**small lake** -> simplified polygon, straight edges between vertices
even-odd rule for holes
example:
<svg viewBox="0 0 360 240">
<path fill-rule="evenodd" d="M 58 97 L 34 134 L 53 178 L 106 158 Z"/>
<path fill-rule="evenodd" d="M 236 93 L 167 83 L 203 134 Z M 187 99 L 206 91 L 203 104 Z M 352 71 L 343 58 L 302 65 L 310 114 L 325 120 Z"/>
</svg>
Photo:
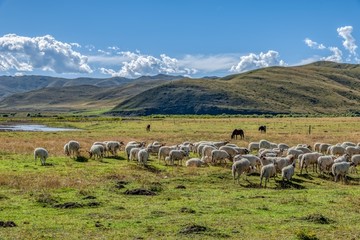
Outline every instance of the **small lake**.
<svg viewBox="0 0 360 240">
<path fill-rule="evenodd" d="M 0 131 L 20 131 L 39 132 L 49 132 L 68 131 L 78 131 L 81 129 L 65 128 L 49 127 L 45 125 L 27 124 L 15 124 L 13 125 L 0 125 Z"/>
</svg>

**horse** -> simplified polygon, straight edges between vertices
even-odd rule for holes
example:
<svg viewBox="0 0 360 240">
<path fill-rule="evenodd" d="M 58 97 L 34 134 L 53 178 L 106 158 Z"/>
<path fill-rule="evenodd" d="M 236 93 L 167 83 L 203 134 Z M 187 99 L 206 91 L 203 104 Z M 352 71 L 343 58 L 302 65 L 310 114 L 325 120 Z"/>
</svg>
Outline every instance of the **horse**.
<svg viewBox="0 0 360 240">
<path fill-rule="evenodd" d="M 266 133 L 266 126 L 264 125 L 262 126 L 260 126 L 258 130 L 262 133 Z"/>
<path fill-rule="evenodd" d="M 233 138 L 237 139 L 238 134 L 242 140 L 243 138 L 244 140 L 244 131 L 241 129 L 234 129 L 231 135 L 231 139 L 235 139 Z"/>
<path fill-rule="evenodd" d="M 146 128 L 146 132 L 147 130 L 149 132 L 151 127 L 149 123 Z"/>
</svg>

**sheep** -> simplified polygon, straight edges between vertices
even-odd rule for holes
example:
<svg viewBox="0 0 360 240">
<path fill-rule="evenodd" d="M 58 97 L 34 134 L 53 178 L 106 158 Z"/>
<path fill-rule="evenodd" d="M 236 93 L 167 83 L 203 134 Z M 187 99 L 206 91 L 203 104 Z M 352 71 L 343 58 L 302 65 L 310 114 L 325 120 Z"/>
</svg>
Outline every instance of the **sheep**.
<svg viewBox="0 0 360 240">
<path fill-rule="evenodd" d="M 196 167 L 207 166 L 209 165 L 200 159 L 198 158 L 192 158 L 188 160 L 187 160 L 185 164 L 187 168 L 188 167 Z"/>
<path fill-rule="evenodd" d="M 293 163 L 283 168 L 282 167 L 281 173 L 283 181 L 286 179 L 288 181 L 290 181 L 293 176 L 295 172 L 295 166 L 296 162 L 294 161 Z"/>
<path fill-rule="evenodd" d="M 317 161 L 318 157 L 322 156 L 322 154 L 317 152 L 314 152 L 310 153 L 304 153 L 302 157 L 300 162 L 300 166 L 301 170 L 300 169 L 300 174 L 302 174 L 302 171 L 305 166 L 306 173 L 308 173 L 307 167 L 309 166 L 307 165 L 313 164 L 313 171 L 315 170 L 317 173 Z"/>
<path fill-rule="evenodd" d="M 356 146 L 347 146 L 345 149 L 345 153 L 349 154 L 351 156 L 356 154 L 360 154 L 360 147 Z"/>
<path fill-rule="evenodd" d="M 144 166 L 147 165 L 148 157 L 149 159 L 149 154 L 147 149 L 143 148 L 144 149 L 139 150 L 138 155 L 138 163 L 144 165 Z"/>
<path fill-rule="evenodd" d="M 254 151 L 258 151 L 260 149 L 259 144 L 259 142 L 250 142 L 248 146 L 248 148 L 250 152 Z"/>
<path fill-rule="evenodd" d="M 215 142 L 211 143 L 217 148 L 221 148 L 220 147 L 225 145 L 230 142 L 226 141 L 222 141 L 220 142 Z"/>
<path fill-rule="evenodd" d="M 277 157 L 269 157 L 261 156 L 260 158 L 261 166 L 263 166 L 274 163 L 275 162 L 275 158 Z"/>
<path fill-rule="evenodd" d="M 185 151 L 181 150 L 171 150 L 169 154 L 169 158 L 171 166 L 172 165 L 174 165 L 174 162 L 175 160 L 180 161 L 181 166 L 182 164 L 182 159 L 183 159 L 188 156 L 187 155 Z"/>
<path fill-rule="evenodd" d="M 328 148 L 328 153 L 332 155 L 339 155 L 339 156 L 344 154 L 345 152 L 345 148 L 339 145 L 334 145 Z"/>
<path fill-rule="evenodd" d="M 289 155 L 285 157 L 278 157 L 273 160 L 275 160 L 274 163 L 276 163 L 276 168 L 278 172 L 281 172 L 283 168 L 287 166 L 293 164 L 291 163 L 295 162 L 295 157 L 293 155 Z"/>
<path fill-rule="evenodd" d="M 294 149 L 299 150 L 300 150 L 304 153 L 311 153 L 312 152 L 310 148 L 309 150 L 309 147 L 305 147 L 299 146 Z"/>
<path fill-rule="evenodd" d="M 124 144 L 123 142 L 115 141 L 108 141 L 106 144 L 106 149 L 110 152 L 111 152 L 112 155 L 115 156 L 117 155 L 117 151 L 120 150 L 121 146 L 125 145 Z"/>
<path fill-rule="evenodd" d="M 350 155 L 348 154 L 343 154 L 343 155 L 339 157 L 334 160 L 334 163 L 341 162 L 346 162 L 350 160 Z"/>
<path fill-rule="evenodd" d="M 229 159 L 231 162 L 231 156 L 224 150 L 220 150 L 214 149 L 216 150 L 212 150 L 211 155 L 212 163 L 216 164 L 218 160 L 221 163 L 223 160 L 225 164 L 226 163 L 226 159 Z"/>
<path fill-rule="evenodd" d="M 217 149 L 217 147 L 211 143 L 203 143 L 199 145 L 197 151 L 198 154 L 201 158 L 203 155 L 203 149 L 207 146 L 211 146 L 214 148 L 212 149 Z"/>
<path fill-rule="evenodd" d="M 90 157 L 90 160 L 94 155 L 94 159 L 102 159 L 104 157 L 105 149 L 102 145 L 97 145 L 95 144 L 94 146 L 93 144 L 88 152 Z"/>
<path fill-rule="evenodd" d="M 177 148 L 177 146 L 163 146 L 159 148 L 158 153 L 158 157 L 159 163 L 161 159 L 164 159 L 164 161 L 166 161 L 165 158 L 168 156 L 171 150 L 176 150 Z"/>
<path fill-rule="evenodd" d="M 212 162 L 211 156 L 212 150 L 214 150 L 218 149 L 214 146 L 210 145 L 205 145 L 202 149 L 202 155 L 201 153 L 202 159 L 206 162 Z"/>
<path fill-rule="evenodd" d="M 317 142 L 315 143 L 313 149 L 314 147 L 314 151 L 319 152 L 320 152 L 320 145 L 323 143 Z"/>
<path fill-rule="evenodd" d="M 72 157 L 76 157 L 80 155 L 80 143 L 76 141 L 72 140 L 70 141 L 66 144 L 64 146 L 64 151 L 66 155 Z"/>
<path fill-rule="evenodd" d="M 233 163 L 232 168 L 232 175 L 235 183 L 235 179 L 239 183 L 240 178 L 239 180 L 241 174 L 244 173 L 246 173 L 251 169 L 249 160 L 243 158 Z M 246 177 L 247 179 L 247 176 Z"/>
<path fill-rule="evenodd" d="M 317 161 L 318 163 L 319 173 L 322 174 L 326 169 L 329 172 L 334 162 L 335 156 L 329 155 L 325 156 L 322 156 L 318 157 Z"/>
<path fill-rule="evenodd" d="M 319 148 L 319 152 L 323 154 L 326 154 L 328 149 L 331 145 L 332 144 L 323 143 L 321 144 L 320 144 Z"/>
<path fill-rule="evenodd" d="M 147 147 L 147 151 L 148 149 L 149 154 L 154 153 L 154 154 L 158 154 L 160 147 L 165 146 L 165 144 L 162 144 L 158 142 L 152 142 L 154 143 L 150 143 Z"/>
<path fill-rule="evenodd" d="M 355 147 L 357 145 L 355 143 L 351 142 L 344 142 L 340 145 L 345 148 L 349 146 Z"/>
<path fill-rule="evenodd" d="M 35 165 L 36 163 L 37 158 L 39 158 L 41 162 L 41 165 L 45 165 L 45 162 L 48 157 L 48 152 L 45 148 L 39 147 L 34 150 L 34 155 Z"/>
<path fill-rule="evenodd" d="M 288 149 L 287 154 L 288 155 L 292 155 L 296 158 L 299 158 L 300 155 L 305 153 L 301 150 L 295 149 Z"/>
<path fill-rule="evenodd" d="M 354 162 L 355 167 L 356 166 L 360 164 L 360 154 L 355 154 L 357 155 L 353 155 L 351 158 L 351 162 Z"/>
<path fill-rule="evenodd" d="M 218 149 L 221 150 L 226 151 L 229 155 L 230 156 L 230 160 L 232 160 L 233 159 L 235 155 L 239 154 L 239 152 L 236 148 L 236 147 L 231 146 L 227 145 L 223 146 L 222 146 Z"/>
<path fill-rule="evenodd" d="M 105 142 L 94 142 L 93 145 L 100 145 L 104 147 L 104 154 L 106 157 L 108 150 L 106 146 L 107 142 L 108 141 L 103 141 Z"/>
<path fill-rule="evenodd" d="M 265 179 L 265 189 L 266 187 L 267 182 L 269 182 L 270 177 L 274 177 L 274 181 L 275 180 L 276 174 L 276 163 L 272 163 L 264 166 L 262 166 L 260 174 L 260 186 L 262 186 L 262 181 L 264 177 Z"/>
<path fill-rule="evenodd" d="M 254 155 L 250 154 L 243 155 L 239 154 L 240 155 L 236 155 L 233 159 L 234 162 L 239 160 L 243 158 L 248 159 L 252 168 L 252 169 L 256 169 L 256 166 L 260 166 L 261 165 L 260 158 Z"/>
<path fill-rule="evenodd" d="M 141 149 L 144 149 L 140 147 L 135 147 L 131 149 L 130 152 L 129 161 L 134 161 L 132 160 L 138 161 L 138 154 Z"/>
<path fill-rule="evenodd" d="M 246 148 L 242 147 L 241 147 L 236 147 L 233 149 L 237 150 L 238 154 L 247 154 L 251 152 Z"/>
<path fill-rule="evenodd" d="M 334 181 L 337 182 L 338 178 L 341 177 L 342 177 L 342 181 L 345 182 L 346 180 L 346 175 L 348 172 L 350 167 L 354 165 L 354 163 L 352 162 L 337 162 L 339 163 L 334 163 L 332 166 L 332 173 L 334 176 Z"/>
<path fill-rule="evenodd" d="M 286 144 L 284 143 L 280 143 L 277 145 L 277 149 L 278 148 L 282 151 L 288 150 L 290 147 Z"/>
<path fill-rule="evenodd" d="M 271 143 L 269 141 L 262 139 L 264 140 L 260 140 L 259 143 L 259 148 L 271 149 Z"/>
<path fill-rule="evenodd" d="M 145 142 L 137 143 L 139 142 L 131 142 L 127 143 L 127 144 L 125 148 L 125 151 L 127 155 L 127 159 L 129 162 L 130 153 L 131 149 L 135 147 L 141 147 L 145 146 Z"/>
<path fill-rule="evenodd" d="M 260 149 L 258 155 L 261 156 L 280 156 L 282 155 L 282 151 L 279 149 Z"/>
</svg>

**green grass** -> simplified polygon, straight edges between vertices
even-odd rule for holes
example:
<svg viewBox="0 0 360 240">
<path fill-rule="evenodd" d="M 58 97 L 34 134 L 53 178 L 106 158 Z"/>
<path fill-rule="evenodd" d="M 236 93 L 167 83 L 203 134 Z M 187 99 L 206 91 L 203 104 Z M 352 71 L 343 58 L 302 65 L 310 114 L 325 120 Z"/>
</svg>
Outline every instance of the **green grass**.
<svg viewBox="0 0 360 240">
<path fill-rule="evenodd" d="M 285 189 L 279 179 L 275 181 L 271 179 L 267 189 L 259 187 L 259 175 L 248 176 L 248 181 L 241 177 L 240 186 L 232 181 L 230 165 L 195 169 L 178 166 L 172 167 L 159 163 L 155 156 L 151 156 L 149 168 L 140 167 L 134 162 L 126 162 L 123 150 L 117 158 L 106 158 L 101 162 L 90 159 L 86 162 L 78 162 L 64 156 L 62 152 L 63 143 L 71 139 L 79 140 L 83 148 L 88 149 L 93 141 L 119 139 L 126 140 L 166 141 L 171 144 L 186 140 L 195 141 L 206 139 L 214 141 L 228 139 L 232 129 L 237 126 L 245 129 L 246 139 L 233 141 L 241 146 L 247 146 L 248 142 L 265 138 L 275 142 L 283 142 L 291 144 L 302 143 L 312 144 L 316 141 L 335 143 L 347 140 L 356 142 L 360 135 L 353 129 L 359 129 L 359 122 L 357 118 L 290 119 L 286 118 L 276 119 L 166 118 L 154 120 L 148 118 L 115 120 L 98 118 L 78 121 L 43 119 L 48 124 L 63 125 L 85 129 L 80 132 L 36 133 L 20 133 L 1 132 L 0 159 L 0 221 L 14 221 L 18 227 L 1 228 L 0 239 L 185 239 L 189 238 L 202 239 L 217 239 L 221 238 L 244 239 L 360 239 L 360 225 L 356 224 L 359 213 L 360 177 L 353 173 L 348 184 L 334 183 L 330 177 L 321 177 L 316 173 L 311 172 L 307 175 L 295 175 L 293 182 Z M 47 166 L 41 166 L 38 161 L 35 165 L 32 154 L 33 147 L 42 145 L 51 150 Z M 126 195 L 124 191 L 138 188 L 151 190 L 157 195 L 151 196 Z M 269 130 L 266 135 L 257 132 L 257 127 L 261 124 L 267 125 Z M 312 135 L 307 135 L 307 128 L 310 123 L 313 127 Z M 147 134 L 145 127 L 150 122 L 153 130 Z M 323 218 L 328 222 L 322 224 Z"/>
</svg>

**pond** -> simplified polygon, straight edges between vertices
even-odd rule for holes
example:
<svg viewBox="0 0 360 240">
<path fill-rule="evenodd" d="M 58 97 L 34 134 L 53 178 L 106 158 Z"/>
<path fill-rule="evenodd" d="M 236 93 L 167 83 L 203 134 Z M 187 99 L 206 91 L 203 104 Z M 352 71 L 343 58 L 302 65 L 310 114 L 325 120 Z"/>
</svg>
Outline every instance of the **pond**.
<svg viewBox="0 0 360 240">
<path fill-rule="evenodd" d="M 0 125 L 0 131 L 21 131 L 40 132 L 49 132 L 68 131 L 78 131 L 81 129 L 67 128 L 49 127 L 45 125 L 33 124 L 15 124 L 13 125 Z"/>
</svg>

